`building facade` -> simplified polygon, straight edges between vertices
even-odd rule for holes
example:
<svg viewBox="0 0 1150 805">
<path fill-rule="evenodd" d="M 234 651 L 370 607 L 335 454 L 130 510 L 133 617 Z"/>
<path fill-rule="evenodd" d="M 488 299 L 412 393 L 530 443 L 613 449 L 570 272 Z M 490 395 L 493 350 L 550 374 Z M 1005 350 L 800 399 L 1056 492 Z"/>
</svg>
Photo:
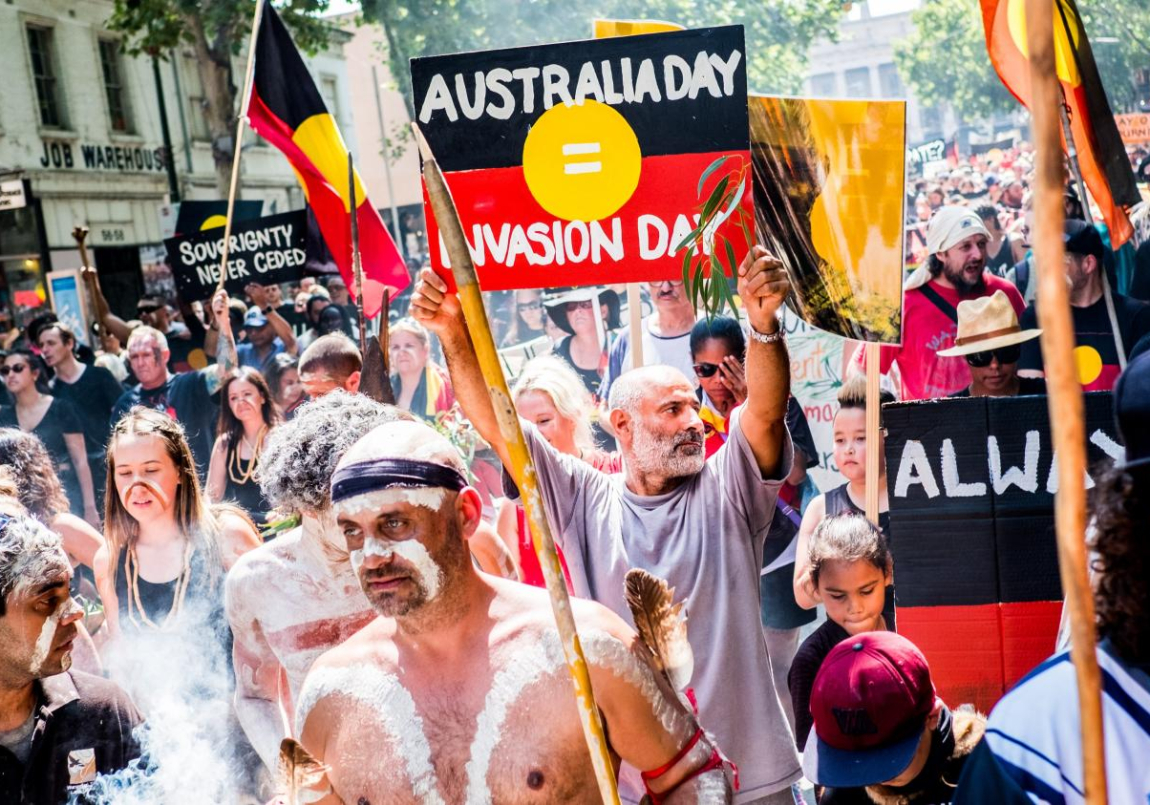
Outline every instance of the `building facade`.
<svg viewBox="0 0 1150 805">
<path fill-rule="evenodd" d="M 90 254 L 114 313 L 135 318 L 135 302 L 151 282 L 167 286 L 164 280 L 163 219 L 171 220 L 173 194 L 184 200 L 219 200 L 198 64 L 190 48 L 181 48 L 154 66 L 151 59 L 125 56 L 119 35 L 106 29 L 113 3 L 12 0 L 0 7 L 0 47 L 8 56 L 5 80 L 0 83 L 0 186 L 14 194 L 0 193 L 0 314 L 20 326 L 48 303 L 49 272 L 78 268 L 82 264 L 71 230 L 87 225 Z M 303 208 L 303 194 L 285 158 L 249 130 L 243 140 L 240 197 L 263 202 L 263 215 Z M 347 71 L 342 49 L 350 37 L 338 31 L 327 50 L 306 62 L 353 152 L 355 145 Z M 164 147 L 159 108 L 160 91 L 165 102 L 171 141 L 171 154 Z M 244 63 L 237 59 L 234 72 L 238 83 L 244 74 Z M 171 157 L 176 193 L 171 192 L 167 161 Z"/>
</svg>

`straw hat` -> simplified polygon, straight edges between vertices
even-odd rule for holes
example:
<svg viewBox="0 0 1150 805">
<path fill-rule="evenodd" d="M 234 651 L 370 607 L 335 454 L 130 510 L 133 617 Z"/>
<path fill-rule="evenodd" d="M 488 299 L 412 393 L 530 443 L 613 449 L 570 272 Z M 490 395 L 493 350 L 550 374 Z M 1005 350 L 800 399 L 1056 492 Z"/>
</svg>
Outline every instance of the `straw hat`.
<svg viewBox="0 0 1150 805">
<path fill-rule="evenodd" d="M 954 347 L 936 353 L 941 357 L 955 357 L 996 349 L 1026 342 L 1040 335 L 1041 329 L 1022 330 L 1010 300 L 1002 290 L 997 290 L 993 295 L 960 302 L 957 309 L 958 317 L 958 329 Z"/>
</svg>

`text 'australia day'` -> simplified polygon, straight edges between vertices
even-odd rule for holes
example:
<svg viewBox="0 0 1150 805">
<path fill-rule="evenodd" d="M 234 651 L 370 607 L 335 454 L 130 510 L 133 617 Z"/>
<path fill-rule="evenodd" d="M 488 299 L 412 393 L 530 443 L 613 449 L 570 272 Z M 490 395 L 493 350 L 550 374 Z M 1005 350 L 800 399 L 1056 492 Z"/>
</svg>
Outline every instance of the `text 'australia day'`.
<svg viewBox="0 0 1150 805">
<path fill-rule="evenodd" d="M 630 57 L 583 62 L 576 75 L 562 65 L 527 66 L 512 70 L 502 67 L 450 75 L 439 73 L 432 76 L 419 111 L 420 123 L 427 124 L 437 112 L 443 112 L 452 123 L 463 117 L 474 121 L 485 115 L 505 121 L 516 114 L 532 115 L 538 107 L 546 111 L 561 102 L 569 106 L 581 104 L 590 99 L 613 106 L 698 98 L 703 91 L 715 98 L 730 97 L 735 90 L 735 74 L 743 54 L 737 49 L 726 55 L 700 50 L 692 61 L 678 54 L 668 54 L 657 63 L 651 57 L 633 61 Z"/>
</svg>

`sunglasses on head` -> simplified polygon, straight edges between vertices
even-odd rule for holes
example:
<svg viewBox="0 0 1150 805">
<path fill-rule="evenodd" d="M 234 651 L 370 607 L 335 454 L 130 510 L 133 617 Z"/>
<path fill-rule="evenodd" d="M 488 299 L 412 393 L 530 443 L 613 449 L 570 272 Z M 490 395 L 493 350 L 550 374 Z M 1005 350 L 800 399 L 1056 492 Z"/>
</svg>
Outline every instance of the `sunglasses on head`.
<svg viewBox="0 0 1150 805">
<path fill-rule="evenodd" d="M 1017 363 L 1021 355 L 1021 346 L 1016 344 L 996 349 L 968 354 L 964 357 L 969 366 L 976 368 L 985 368 L 991 364 L 993 358 L 1001 365 Z"/>
<path fill-rule="evenodd" d="M 718 365 L 711 363 L 693 363 L 693 369 L 698 378 L 708 378 L 713 376 L 720 368 Z"/>
<path fill-rule="evenodd" d="M 6 377 L 10 374 L 19 374 L 28 369 L 28 365 L 20 363 L 21 364 L 17 364 L 0 366 L 0 376 Z"/>
</svg>

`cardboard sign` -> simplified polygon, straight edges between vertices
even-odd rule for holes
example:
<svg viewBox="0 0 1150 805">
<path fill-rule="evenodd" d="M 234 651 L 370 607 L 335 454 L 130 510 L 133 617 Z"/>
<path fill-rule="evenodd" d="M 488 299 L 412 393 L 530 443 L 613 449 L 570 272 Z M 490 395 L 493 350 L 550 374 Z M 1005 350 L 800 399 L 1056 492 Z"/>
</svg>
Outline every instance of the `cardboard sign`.
<svg viewBox="0 0 1150 805">
<path fill-rule="evenodd" d="M 787 268 L 794 290 L 788 302 L 807 323 L 831 333 L 856 340 L 894 344 L 900 341 L 903 267 L 903 211 L 905 200 L 905 102 L 806 99 L 754 96 L 749 100 L 757 240 L 773 252 Z"/>
<path fill-rule="evenodd" d="M 1034 666 L 1053 653 L 1062 603 L 1054 527 L 1054 494 L 1060 482 L 1054 461 L 1045 397 L 947 399 L 884 405 L 887 470 L 899 631 L 929 656 L 935 684 L 947 704 L 973 703 L 986 713 L 1004 692 Z M 1122 457 L 1109 393 L 1086 394 L 1088 468 Z M 1094 486 L 1090 477 L 1071 481 Z"/>
<path fill-rule="evenodd" d="M 1114 116 L 1122 142 L 1129 145 L 1141 145 L 1150 143 L 1150 114 L 1118 114 Z"/>
<path fill-rule="evenodd" d="M 746 56 L 742 27 L 734 26 L 414 59 L 410 62 L 417 119 L 445 175 L 458 208 L 483 290 L 495 290 L 682 279 L 683 255 L 674 250 L 696 226 L 697 216 L 711 189 L 724 179 L 737 188 L 739 169 L 747 175 L 739 206 L 749 229 L 751 209 L 746 99 Z M 426 208 L 432 267 L 449 277 L 447 257 L 430 207 Z M 750 248 L 733 215 L 718 227 L 716 241 L 730 241 L 737 260 Z M 726 154 L 735 156 L 707 179 L 700 198 L 699 181 L 710 164 Z"/>
<path fill-rule="evenodd" d="M 306 240 L 307 218 L 304 210 L 252 220 L 233 223 L 225 288 L 232 295 L 239 295 L 248 283 L 265 285 L 285 283 L 299 279 L 306 261 Z M 217 287 L 223 241 L 223 227 L 218 227 L 194 235 L 172 238 L 164 242 L 180 295 L 186 302 L 209 299 Z"/>
</svg>

